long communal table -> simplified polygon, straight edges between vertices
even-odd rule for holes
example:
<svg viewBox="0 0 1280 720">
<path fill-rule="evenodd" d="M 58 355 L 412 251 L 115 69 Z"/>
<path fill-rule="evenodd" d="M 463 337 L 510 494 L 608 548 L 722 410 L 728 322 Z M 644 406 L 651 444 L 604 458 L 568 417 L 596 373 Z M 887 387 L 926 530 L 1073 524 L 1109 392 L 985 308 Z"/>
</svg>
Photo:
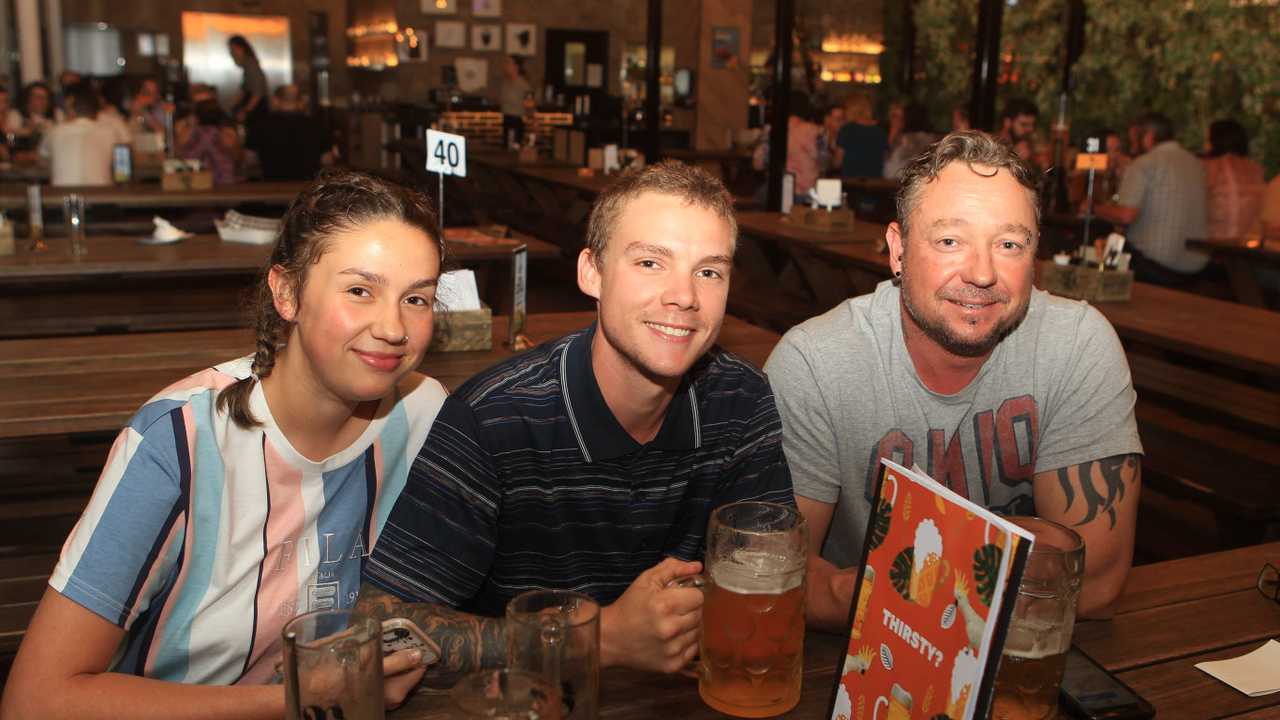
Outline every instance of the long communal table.
<svg viewBox="0 0 1280 720">
<path fill-rule="evenodd" d="M 113 431 L 119 429 L 141 404 L 168 384 L 199 370 L 253 351 L 253 335 L 247 328 L 147 333 L 124 336 L 98 335 L 38 339 L 0 340 L 0 439 Z M 421 369 L 452 389 L 481 370 L 514 354 L 504 343 L 507 333 L 507 318 L 500 316 L 493 318 L 493 348 L 487 351 L 428 353 Z M 720 344 L 761 367 L 778 339 L 777 334 L 727 316 L 720 337 Z M 553 339 L 590 324 L 595 316 L 590 312 L 529 314 L 525 333 L 536 343 Z"/>
<path fill-rule="evenodd" d="M 1280 633 L 1280 605 L 1263 597 L 1253 586 L 1262 564 L 1280 559 L 1280 542 L 1133 568 L 1112 620 L 1078 622 L 1075 632 L 1076 643 L 1155 706 L 1157 720 L 1205 720 L 1211 718 L 1280 718 L 1280 693 L 1252 699 L 1194 668 L 1194 663 L 1244 654 Z M 601 672 L 600 717 L 612 720 L 651 720 L 655 718 L 708 719 L 725 717 L 707 707 L 698 696 L 696 680 L 679 675 L 663 675 L 614 667 Z M 802 692 L 798 707 L 781 717 L 808 720 L 825 718 L 838 669 L 843 663 L 846 645 L 842 636 L 810 631 L 806 634 Z M 422 692 L 388 717 L 403 720 L 439 720 L 450 717 L 446 696 Z"/>
<path fill-rule="evenodd" d="M 226 208 L 249 203 L 287 206 L 308 183 L 303 181 L 285 181 L 275 182 L 255 181 L 216 186 L 207 190 L 165 191 L 155 183 L 133 183 L 122 185 L 83 187 L 67 186 L 44 186 L 42 196 L 42 205 L 47 210 L 53 209 L 60 210 L 65 196 L 74 193 L 83 196 L 86 206 L 109 205 L 125 208 Z M 27 188 L 14 183 L 0 191 L 0 210 L 27 209 Z"/>
<path fill-rule="evenodd" d="M 1188 247 L 1209 253 L 1226 267 L 1231 288 L 1239 302 L 1258 307 L 1268 307 L 1265 293 L 1255 271 L 1262 267 L 1270 268 L 1272 272 L 1280 272 L 1280 238 L 1243 237 L 1239 238 L 1219 238 L 1191 239 L 1186 242 Z"/>
<path fill-rule="evenodd" d="M 243 325 L 243 298 L 270 257 L 271 246 L 251 245 L 221 241 L 216 235 L 198 235 L 170 245 L 140 244 L 138 236 L 90 236 L 85 240 L 86 254 L 74 256 L 67 238 L 48 238 L 48 250 L 34 253 L 24 239 L 14 255 L 0 256 L 0 289 L 7 297 L 0 309 L 0 338 L 85 334 L 106 331 L 142 331 L 229 327 Z M 523 245 L 531 261 L 560 257 L 560 248 L 519 232 L 510 238 L 488 238 L 477 232 L 446 241 L 446 264 L 475 269 L 487 301 L 508 312 L 510 291 L 490 293 L 500 281 L 509 280 L 513 252 Z"/>
</svg>

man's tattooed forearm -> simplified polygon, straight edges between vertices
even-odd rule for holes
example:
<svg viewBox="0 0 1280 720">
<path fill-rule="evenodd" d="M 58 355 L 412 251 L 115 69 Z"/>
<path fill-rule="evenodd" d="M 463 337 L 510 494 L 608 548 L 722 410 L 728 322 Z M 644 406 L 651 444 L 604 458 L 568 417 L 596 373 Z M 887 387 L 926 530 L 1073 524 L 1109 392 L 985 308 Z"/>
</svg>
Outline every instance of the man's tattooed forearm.
<svg viewBox="0 0 1280 720">
<path fill-rule="evenodd" d="M 1087 524 L 1100 514 L 1105 512 L 1110 522 L 1109 528 L 1114 530 L 1116 523 L 1116 507 L 1123 500 L 1127 484 L 1133 483 L 1139 476 L 1139 456 L 1135 454 L 1124 454 L 1082 463 L 1078 465 L 1059 469 L 1057 474 L 1066 502 L 1066 511 L 1070 510 L 1077 496 L 1077 490 L 1084 508 L 1084 517 L 1076 525 Z M 1095 470 L 1101 482 L 1096 485 L 1094 480 Z M 1098 486 L 1105 488 L 1105 495 L 1098 490 Z"/>
<path fill-rule="evenodd" d="M 505 662 L 506 646 L 504 620 L 468 614 L 439 604 L 405 602 L 366 583 L 361 588 L 355 610 L 380 619 L 402 617 L 410 619 L 422 629 L 439 654 L 439 661 L 427 669 L 423 684 L 433 687 L 451 687 L 464 675 L 476 669 L 499 666 Z"/>
</svg>

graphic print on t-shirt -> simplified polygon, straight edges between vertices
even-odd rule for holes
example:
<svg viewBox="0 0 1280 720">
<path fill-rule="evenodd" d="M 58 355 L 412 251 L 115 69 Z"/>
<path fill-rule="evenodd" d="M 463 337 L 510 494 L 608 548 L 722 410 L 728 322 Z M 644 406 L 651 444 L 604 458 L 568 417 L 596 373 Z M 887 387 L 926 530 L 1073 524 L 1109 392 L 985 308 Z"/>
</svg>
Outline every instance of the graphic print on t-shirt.
<svg viewBox="0 0 1280 720">
<path fill-rule="evenodd" d="M 1025 394 L 1005 399 L 997 407 L 967 414 L 958 428 L 947 437 L 948 429 L 930 428 L 924 437 L 913 437 L 902 428 L 891 428 L 873 446 L 868 462 L 865 492 L 872 493 L 882 457 L 906 467 L 919 464 L 932 477 L 963 497 L 991 507 L 999 512 L 1017 514 L 1031 511 L 1030 483 L 1034 474 L 1039 429 L 1037 404 L 1033 395 Z M 1026 485 L 1025 489 L 1004 506 L 991 505 L 991 487 L 996 480 L 1013 489 Z"/>
</svg>

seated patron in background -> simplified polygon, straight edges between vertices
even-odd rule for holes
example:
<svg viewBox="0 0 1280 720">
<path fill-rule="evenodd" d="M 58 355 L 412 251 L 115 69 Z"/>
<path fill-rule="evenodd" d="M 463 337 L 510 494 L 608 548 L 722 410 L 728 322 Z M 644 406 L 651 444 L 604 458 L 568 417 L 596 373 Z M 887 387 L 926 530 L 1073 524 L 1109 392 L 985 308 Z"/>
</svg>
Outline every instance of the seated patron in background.
<svg viewBox="0 0 1280 720">
<path fill-rule="evenodd" d="M 175 134 L 176 156 L 181 159 L 201 161 L 203 167 L 212 171 L 214 184 L 230 184 L 238 180 L 237 159 L 242 151 L 238 136 L 229 116 L 212 100 L 206 99 L 197 104 L 191 114 L 175 122 Z"/>
<path fill-rule="evenodd" d="M 903 130 L 890 145 L 889 152 L 884 165 L 884 178 L 899 179 L 907 164 L 936 141 L 938 136 L 931 131 L 927 111 L 922 105 L 911 103 L 904 108 Z"/>
<path fill-rule="evenodd" d="M 1005 144 L 977 130 L 950 134 L 907 167 L 897 198 L 899 222 L 890 224 L 886 233 L 894 279 L 788 331 L 765 364 L 783 422 L 785 454 L 794 479 L 798 506 L 809 524 L 808 617 L 813 626 L 840 630 L 847 620 L 881 458 L 920 467 L 956 493 L 1004 514 L 1038 515 L 1070 527 L 1084 537 L 1087 561 L 1080 614 L 1101 614 L 1119 594 L 1131 564 L 1138 497 L 1141 447 L 1134 417 L 1135 396 L 1125 355 L 1113 329 L 1098 311 L 1085 303 L 1053 296 L 1032 287 L 1039 218 L 1036 173 Z"/>
<path fill-rule="evenodd" d="M 812 121 L 813 109 L 809 97 L 802 92 L 794 91 L 790 95 L 787 139 L 786 172 L 795 175 L 795 195 L 798 200 L 803 200 L 815 185 L 822 172 L 821 148 L 819 142 L 823 127 Z M 770 126 L 766 125 L 762 134 L 762 141 L 753 153 L 753 165 L 756 170 L 767 171 L 771 150 Z"/>
<path fill-rule="evenodd" d="M 306 102 L 296 84 L 287 84 L 279 87 L 273 95 L 270 113 L 260 120 L 256 130 L 260 141 L 258 153 L 263 179 L 269 181 L 308 180 L 315 177 L 323 164 L 324 157 L 332 146 L 324 126 L 306 113 Z"/>
<path fill-rule="evenodd" d="M 1023 98 L 1016 98 L 1009 101 L 1001 116 L 1001 129 L 998 134 L 999 139 L 1012 147 L 1016 153 L 1039 174 L 1052 165 L 1051 148 L 1038 137 L 1036 127 L 1038 116 L 1038 107 L 1033 103 Z"/>
<path fill-rule="evenodd" d="M 67 91 L 66 120 L 58 123 L 42 136 L 39 154 L 50 163 L 51 184 L 57 186 L 96 186 L 109 185 L 113 182 L 111 169 L 113 148 L 116 144 L 129 142 L 127 131 L 123 133 L 116 124 L 108 120 L 98 121 L 101 101 L 99 96 L 86 82 L 72 87 Z"/>
<path fill-rule="evenodd" d="M 1269 240 L 1280 240 L 1280 174 L 1267 183 L 1260 220 L 1260 229 L 1263 237 Z"/>
<path fill-rule="evenodd" d="M 819 139 L 819 152 L 820 174 L 824 175 L 831 170 L 837 170 L 841 167 L 842 155 L 837 143 L 838 132 L 845 123 L 845 110 L 843 105 L 828 105 L 822 110 L 821 132 Z"/>
<path fill-rule="evenodd" d="M 447 685 L 477 666 L 501 664 L 506 652 L 502 615 L 512 597 L 534 588 L 575 589 L 600 602 L 601 663 L 669 672 L 679 670 L 697 653 L 703 596 L 697 589 L 667 586 L 675 578 L 699 572 L 710 510 L 727 503 L 751 499 L 793 504 L 792 486 L 782 452 L 780 423 L 768 383 L 761 371 L 715 345 L 724 315 L 737 237 L 731 198 L 720 182 L 699 169 L 670 160 L 625 174 L 600 194 L 590 214 L 586 247 L 578 258 L 578 286 L 598 302 L 598 322 L 477 374 L 448 397 L 411 470 L 411 476 L 368 563 L 358 608 L 373 615 L 412 617 L 438 645 L 442 658 L 426 682 Z"/>
<path fill-rule="evenodd" d="M 1210 262 L 1207 254 L 1187 248 L 1186 239 L 1207 237 L 1207 195 L 1204 164 L 1175 140 L 1171 121 L 1160 113 L 1149 113 L 1140 118 L 1137 124 L 1144 154 L 1134 160 L 1126 172 L 1114 202 L 1098 204 L 1094 212 L 1104 220 L 1126 226 L 1127 250 L 1133 253 L 1132 267 L 1137 280 L 1173 287 L 1185 286 Z"/>
<path fill-rule="evenodd" d="M 882 176 L 885 158 L 888 152 L 888 140 L 886 130 L 875 122 L 870 99 L 865 94 L 853 93 L 846 101 L 845 110 L 848 121 L 839 129 L 836 141 L 841 159 L 841 173 L 843 177 L 869 177 L 878 178 Z"/>
<path fill-rule="evenodd" d="M 1248 157 L 1249 138 L 1244 128 L 1235 120 L 1223 119 L 1211 124 L 1208 129 L 1208 149 L 1203 161 L 1207 191 L 1207 233 L 1209 238 L 1241 238 L 1256 227 L 1261 213 L 1266 183 L 1261 165 Z"/>
<path fill-rule="evenodd" d="M 283 626 L 296 614 L 351 604 L 360 587 L 362 566 L 446 395 L 440 383 L 417 372 L 432 335 L 434 298 L 443 248 L 435 215 L 421 194 L 359 173 L 334 174 L 304 190 L 290 207 L 253 301 L 257 351 L 178 380 L 147 402 L 120 431 L 87 508 L 66 543 L 13 664 L 0 708 L 3 720 L 122 718 L 282 718 L 287 700 L 278 675 Z M 423 675 L 421 652 L 408 649 L 383 658 L 385 703 L 394 708 Z"/>
<path fill-rule="evenodd" d="M 153 78 L 144 78 L 139 84 L 138 88 L 130 103 L 129 110 L 130 120 L 137 132 L 165 133 L 165 111 L 173 109 L 162 99 L 159 83 Z"/>
<path fill-rule="evenodd" d="M 14 135 L 20 142 L 25 141 L 27 149 L 37 146 L 42 135 L 53 127 L 55 122 L 51 91 L 45 83 L 39 81 L 30 83 L 24 87 L 16 110 L 10 110 L 5 119 L 5 131 Z"/>
</svg>

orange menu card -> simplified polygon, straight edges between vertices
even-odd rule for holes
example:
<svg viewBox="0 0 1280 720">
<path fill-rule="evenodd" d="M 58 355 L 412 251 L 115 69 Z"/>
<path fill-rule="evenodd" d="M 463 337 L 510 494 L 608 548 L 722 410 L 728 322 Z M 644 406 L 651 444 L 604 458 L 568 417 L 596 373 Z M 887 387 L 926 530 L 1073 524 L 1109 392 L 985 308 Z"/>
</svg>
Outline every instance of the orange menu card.
<svg viewBox="0 0 1280 720">
<path fill-rule="evenodd" d="M 995 674 L 1023 567 L 1034 538 L 1029 533 L 952 492 L 923 473 L 883 460 L 864 546 L 863 559 L 851 614 L 847 654 L 834 691 L 830 720 L 964 720 L 987 717 Z"/>
</svg>

